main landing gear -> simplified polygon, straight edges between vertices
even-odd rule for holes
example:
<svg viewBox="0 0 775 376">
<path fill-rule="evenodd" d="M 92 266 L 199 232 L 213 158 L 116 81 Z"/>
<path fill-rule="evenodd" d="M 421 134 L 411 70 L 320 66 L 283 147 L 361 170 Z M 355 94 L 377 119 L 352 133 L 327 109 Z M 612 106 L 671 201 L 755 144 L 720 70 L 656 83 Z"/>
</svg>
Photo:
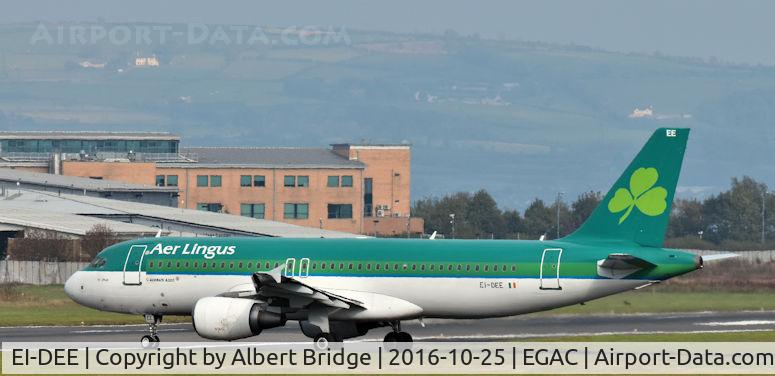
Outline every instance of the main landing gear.
<svg viewBox="0 0 775 376">
<path fill-rule="evenodd" d="M 144 317 L 146 322 L 149 326 L 149 335 L 144 335 L 141 339 L 141 347 L 145 348 L 158 346 L 160 339 L 157 334 L 158 330 L 158 324 L 162 321 L 162 316 L 158 315 L 146 314 Z"/>
<path fill-rule="evenodd" d="M 413 342 L 412 336 L 408 333 L 401 330 L 401 326 L 400 321 L 393 321 L 395 322 L 390 322 L 390 324 L 392 331 L 388 333 L 384 338 L 384 343 L 395 342 L 400 342 L 409 343 Z"/>
</svg>

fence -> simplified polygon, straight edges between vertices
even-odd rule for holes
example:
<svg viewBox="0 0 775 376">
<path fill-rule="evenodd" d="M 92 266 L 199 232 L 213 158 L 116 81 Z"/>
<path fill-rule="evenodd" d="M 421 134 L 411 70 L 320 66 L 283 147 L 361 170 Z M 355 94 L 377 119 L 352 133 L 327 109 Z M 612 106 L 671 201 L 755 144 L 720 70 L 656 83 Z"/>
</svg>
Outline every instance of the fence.
<svg viewBox="0 0 775 376">
<path fill-rule="evenodd" d="M 72 274 L 89 264 L 84 262 L 55 262 L 33 261 L 24 261 L 6 260 L 0 262 L 0 283 L 19 283 L 39 285 L 56 284 L 63 284 Z"/>
</svg>

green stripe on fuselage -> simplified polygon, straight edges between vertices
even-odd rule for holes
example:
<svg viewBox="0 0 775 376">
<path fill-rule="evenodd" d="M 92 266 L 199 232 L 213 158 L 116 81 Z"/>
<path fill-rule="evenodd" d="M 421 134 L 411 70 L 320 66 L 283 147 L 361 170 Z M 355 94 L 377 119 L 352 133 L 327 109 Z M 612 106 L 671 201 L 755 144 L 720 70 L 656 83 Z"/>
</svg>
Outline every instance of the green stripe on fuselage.
<svg viewBox="0 0 775 376">
<path fill-rule="evenodd" d="M 632 279 L 661 280 L 695 270 L 694 255 L 674 250 L 620 244 L 598 245 L 586 245 L 557 241 L 462 240 L 378 239 L 372 238 L 354 239 L 228 238 L 168 238 L 141 239 L 120 243 L 107 248 L 99 256 L 105 259 L 105 264 L 99 267 L 89 266 L 85 271 L 122 271 L 130 246 L 145 246 L 147 250 L 142 262 L 142 270 L 148 273 L 216 275 L 231 274 L 250 274 L 257 271 L 267 271 L 284 264 L 287 258 L 296 258 L 295 268 L 298 272 L 302 258 L 310 259 L 309 276 L 411 277 L 508 278 L 538 278 L 541 271 L 541 260 L 544 249 L 559 248 L 563 250 L 559 266 L 561 278 L 598 278 L 597 262 L 612 253 L 628 253 L 649 261 L 658 266 L 627 276 Z M 556 257 L 544 261 L 544 274 L 554 274 Z"/>
</svg>

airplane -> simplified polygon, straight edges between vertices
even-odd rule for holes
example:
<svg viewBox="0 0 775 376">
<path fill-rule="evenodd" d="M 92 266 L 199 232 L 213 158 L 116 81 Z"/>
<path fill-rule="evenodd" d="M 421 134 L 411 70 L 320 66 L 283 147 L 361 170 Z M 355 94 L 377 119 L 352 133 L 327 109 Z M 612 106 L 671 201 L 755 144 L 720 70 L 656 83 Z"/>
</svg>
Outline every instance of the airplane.
<svg viewBox="0 0 775 376">
<path fill-rule="evenodd" d="M 321 348 L 345 339 L 363 336 L 371 329 L 390 327 L 384 342 L 412 342 L 412 336 L 401 329 L 401 321 L 429 318 L 469 319 L 511 316 L 563 307 L 646 286 L 702 268 L 704 261 L 734 256 L 729 254 L 704 258 L 678 249 L 662 248 L 670 212 L 690 129 L 665 128 L 657 129 L 587 220 L 573 234 L 554 240 L 450 240 L 355 238 L 341 239 L 250 238 L 246 237 L 190 238 L 162 237 L 131 240 L 107 247 L 86 267 L 69 278 L 63 289 L 75 302 L 99 310 L 144 315 L 150 331 L 140 340 L 144 347 L 160 342 L 156 329 L 164 315 L 190 315 L 197 335 L 213 340 L 235 340 L 259 335 L 263 330 L 284 326 L 289 321 L 298 321 L 301 332 Z"/>
</svg>

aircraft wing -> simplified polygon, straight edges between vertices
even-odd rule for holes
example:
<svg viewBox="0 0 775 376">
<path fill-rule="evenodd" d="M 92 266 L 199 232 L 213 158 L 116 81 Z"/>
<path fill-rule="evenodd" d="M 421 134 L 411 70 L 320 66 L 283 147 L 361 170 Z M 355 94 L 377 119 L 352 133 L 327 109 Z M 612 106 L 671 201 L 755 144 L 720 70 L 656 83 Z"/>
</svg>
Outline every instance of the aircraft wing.
<svg viewBox="0 0 775 376">
<path fill-rule="evenodd" d="M 271 304 L 278 300 L 292 311 L 308 309 L 312 307 L 325 308 L 331 316 L 338 320 L 386 320 L 418 317 L 424 312 L 422 308 L 408 301 L 395 297 L 376 293 L 360 291 L 319 288 L 304 282 L 304 278 L 289 277 L 282 274 L 284 265 L 267 272 L 254 273 L 251 277 L 253 285 L 238 285 L 230 291 L 218 296 L 252 299 Z"/>
<path fill-rule="evenodd" d="M 345 309 L 349 309 L 354 306 L 365 309 L 364 303 L 355 299 L 349 298 L 321 289 L 310 286 L 293 277 L 286 277 L 281 274 L 283 266 L 266 273 L 253 273 L 252 279 L 258 299 L 265 300 L 276 298 L 283 298 L 288 299 L 292 306 L 305 306 L 315 302 L 332 308 Z"/>
<path fill-rule="evenodd" d="M 609 254 L 605 259 L 598 260 L 597 265 L 598 275 L 609 278 L 618 279 L 623 278 L 640 270 L 655 267 L 656 265 L 646 260 L 629 254 L 619 253 Z"/>
</svg>

